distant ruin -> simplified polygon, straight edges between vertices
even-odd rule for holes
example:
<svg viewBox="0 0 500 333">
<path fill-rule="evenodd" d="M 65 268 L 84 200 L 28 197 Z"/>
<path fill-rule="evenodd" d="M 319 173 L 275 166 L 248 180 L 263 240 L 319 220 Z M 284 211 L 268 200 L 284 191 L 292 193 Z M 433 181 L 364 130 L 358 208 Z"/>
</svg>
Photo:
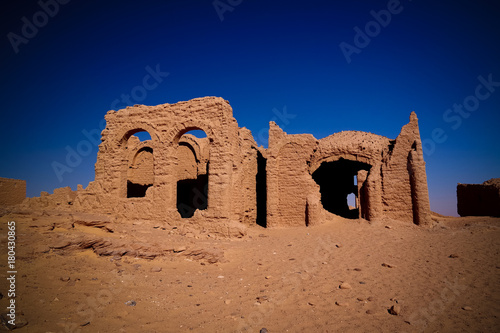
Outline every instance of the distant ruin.
<svg viewBox="0 0 500 333">
<path fill-rule="evenodd" d="M 239 127 L 228 102 L 219 97 L 205 97 L 183 102 L 153 106 L 138 105 L 106 113 L 106 127 L 103 131 L 95 169 L 95 179 L 85 190 L 80 185 L 75 192 L 69 188 L 59 189 L 52 195 L 26 199 L 23 206 L 34 208 L 56 208 L 113 214 L 131 219 L 160 220 L 173 224 L 185 223 L 211 225 L 221 229 L 237 221 L 247 225 L 260 225 L 266 227 L 305 226 L 317 224 L 337 216 L 348 218 L 362 218 L 372 221 L 385 217 L 429 227 L 431 222 L 427 183 L 417 116 L 413 111 L 408 122 L 394 140 L 379 135 L 355 131 L 340 132 L 318 140 L 310 134 L 286 134 L 275 122 L 270 123 L 268 148 L 258 147 L 250 131 Z M 355 207 L 348 207 L 347 195 L 355 195 Z M 203 131 L 207 136 L 203 138 L 188 133 L 194 130 Z M 140 141 L 140 132 L 148 132 L 148 139 Z"/>
<path fill-rule="evenodd" d="M 5 178 L 0 177 L 0 206 L 10 206 L 20 204 L 25 200 L 26 196 L 26 181 L 22 180 Z"/>
<path fill-rule="evenodd" d="M 495 178 L 484 182 L 481 184 L 457 184 L 457 204 L 458 214 L 461 216 L 489 216 L 500 217 L 500 178 Z"/>
</svg>

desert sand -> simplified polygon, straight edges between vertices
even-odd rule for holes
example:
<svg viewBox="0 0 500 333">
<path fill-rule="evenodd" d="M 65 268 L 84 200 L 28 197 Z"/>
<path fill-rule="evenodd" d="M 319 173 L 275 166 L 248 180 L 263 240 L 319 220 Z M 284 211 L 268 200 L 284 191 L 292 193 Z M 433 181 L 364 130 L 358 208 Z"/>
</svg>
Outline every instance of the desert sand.
<svg viewBox="0 0 500 333">
<path fill-rule="evenodd" d="M 431 212 L 417 116 L 414 112 L 395 140 L 369 133 L 347 130 L 318 140 L 309 134 L 288 134 L 271 121 L 268 148 L 258 147 L 249 130 L 238 126 L 228 102 L 218 97 L 206 97 L 184 102 L 154 106 L 140 105 L 107 113 L 95 170 L 96 178 L 85 190 L 80 184 L 75 192 L 68 187 L 25 200 L 26 183 L 20 180 L 0 179 L 5 185 L 0 200 L 8 208 L 0 208 L 1 286 L 0 308 L 6 309 L 15 299 L 15 330 L 21 332 L 343 332 L 499 332 L 500 294 L 499 282 L 500 218 L 480 217 L 447 218 Z M 202 129 L 207 138 L 197 138 L 187 132 Z M 9 318 L 4 310 L 1 326 L 9 330 Z M 151 138 L 143 141 L 133 134 L 147 131 Z M 348 207 L 348 194 L 355 196 L 355 207 Z"/>
<path fill-rule="evenodd" d="M 5 291 L 7 221 L 16 221 L 17 235 L 16 253 L 17 277 L 16 286 L 17 324 L 27 324 L 15 332 L 174 332 L 279 332 L 498 332 L 500 328 L 500 259 L 500 219 L 485 217 L 453 218 L 433 214 L 433 228 L 425 228 L 389 219 L 372 222 L 339 218 L 316 226 L 266 229 L 258 226 L 249 227 L 238 237 L 226 238 L 181 224 L 176 227 L 159 224 L 152 227 L 140 220 L 121 220 L 103 216 L 55 211 L 23 212 L 14 210 L 0 217 L 2 290 L 1 308 L 5 309 L 8 301 Z"/>
</svg>

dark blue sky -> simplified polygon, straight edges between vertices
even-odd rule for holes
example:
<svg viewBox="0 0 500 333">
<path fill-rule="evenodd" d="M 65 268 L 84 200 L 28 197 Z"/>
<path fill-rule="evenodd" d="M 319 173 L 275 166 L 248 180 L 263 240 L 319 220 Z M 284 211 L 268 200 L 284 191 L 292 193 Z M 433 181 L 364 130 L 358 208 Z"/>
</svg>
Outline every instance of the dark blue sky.
<svg viewBox="0 0 500 333">
<path fill-rule="evenodd" d="M 268 121 L 275 120 L 287 133 L 311 133 L 318 139 L 343 130 L 360 130 L 395 138 L 413 110 L 417 113 L 425 149 L 431 208 L 439 213 L 456 215 L 456 183 L 481 183 L 500 174 L 500 10 L 496 1 L 321 1 L 208 0 L 118 1 L 41 1 L 52 16 L 41 13 L 43 7 L 36 1 L 4 0 L 1 5 L 1 55 L 2 118 L 0 176 L 27 180 L 28 196 L 37 196 L 42 191 L 52 192 L 55 187 L 85 185 L 92 181 L 98 146 L 86 147 L 83 131 L 96 132 L 106 112 L 115 107 L 137 104 L 156 105 L 206 96 L 221 96 L 230 102 L 239 125 L 250 129 L 259 144 L 267 145 Z M 67 148 L 84 151 L 86 155 L 59 178 L 53 170 L 53 162 L 66 164 Z M 158 82 L 150 81 L 146 91 L 142 80 L 150 71 L 159 71 Z M 127 102 L 121 101 L 123 95 L 131 95 Z M 29 28 L 35 22 L 37 31 Z"/>
</svg>

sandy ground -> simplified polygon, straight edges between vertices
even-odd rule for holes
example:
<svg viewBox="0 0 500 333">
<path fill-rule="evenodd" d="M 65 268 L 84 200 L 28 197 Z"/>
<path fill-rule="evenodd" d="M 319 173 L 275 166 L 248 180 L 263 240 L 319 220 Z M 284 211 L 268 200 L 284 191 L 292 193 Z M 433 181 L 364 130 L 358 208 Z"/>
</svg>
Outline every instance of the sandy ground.
<svg viewBox="0 0 500 333">
<path fill-rule="evenodd" d="M 48 212 L 43 214 L 9 214 L 1 217 L 0 306 L 4 312 L 9 302 L 7 280 L 7 221 L 16 221 L 16 311 L 18 323 L 29 322 L 15 332 L 258 332 L 265 327 L 268 332 L 500 332 L 500 218 L 452 218 L 436 217 L 436 226 L 430 230 L 389 220 L 371 224 L 363 220 L 340 220 L 313 227 L 281 229 L 248 228 L 246 236 L 236 239 L 219 239 L 210 235 L 164 225 L 152 226 L 140 221 L 124 221 L 90 225 L 71 223 L 72 219 L 67 213 Z M 391 306 L 397 314 L 390 314 Z"/>
</svg>

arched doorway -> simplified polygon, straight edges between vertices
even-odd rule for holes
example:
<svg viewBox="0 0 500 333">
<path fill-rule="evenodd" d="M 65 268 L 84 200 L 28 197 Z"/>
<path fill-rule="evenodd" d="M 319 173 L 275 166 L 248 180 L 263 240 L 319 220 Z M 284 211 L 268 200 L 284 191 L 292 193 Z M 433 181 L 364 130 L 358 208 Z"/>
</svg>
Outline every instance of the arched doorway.
<svg viewBox="0 0 500 333">
<path fill-rule="evenodd" d="M 133 155 L 129 158 L 127 173 L 127 187 L 126 194 L 127 198 L 145 197 L 147 190 L 154 184 L 154 161 L 151 137 L 148 131 L 140 130 L 129 137 L 126 143 L 127 151 L 131 151 Z"/>
<path fill-rule="evenodd" d="M 207 209 L 208 201 L 209 147 L 209 140 L 205 132 L 201 130 L 192 130 L 185 133 L 180 137 L 177 149 L 177 158 L 178 162 L 176 171 L 177 175 L 177 209 L 182 218 L 189 218 L 193 216 L 196 210 L 203 210 Z"/>
<path fill-rule="evenodd" d="M 316 183 L 320 186 L 321 200 L 323 207 L 330 212 L 345 218 L 356 219 L 360 217 L 359 194 L 362 190 L 358 190 L 363 184 L 358 185 L 357 178 L 359 171 L 364 170 L 368 171 L 371 167 L 369 164 L 357 161 L 348 160 L 341 158 L 339 160 L 328 162 L 323 162 L 317 170 L 311 175 Z M 351 208 L 348 200 L 351 195 Z"/>
</svg>

